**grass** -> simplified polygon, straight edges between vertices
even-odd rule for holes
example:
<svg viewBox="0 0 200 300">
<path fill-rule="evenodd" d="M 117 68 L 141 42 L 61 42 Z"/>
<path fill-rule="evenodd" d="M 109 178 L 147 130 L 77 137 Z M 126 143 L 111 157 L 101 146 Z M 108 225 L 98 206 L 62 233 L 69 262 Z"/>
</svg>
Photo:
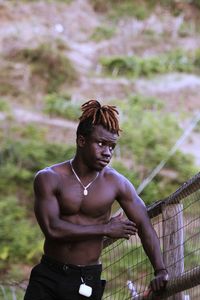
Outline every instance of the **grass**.
<svg viewBox="0 0 200 300">
<path fill-rule="evenodd" d="M 10 112 L 11 108 L 9 103 L 5 100 L 4 99 L 0 99 L 0 112 Z"/>
<path fill-rule="evenodd" d="M 3 66 L 1 67 L 0 76 L 0 96 L 6 96 L 8 95 L 16 97 L 20 92 L 18 88 L 13 81 L 13 69 L 9 66 L 11 65 L 6 65 L 8 66 Z"/>
<path fill-rule="evenodd" d="M 151 0 L 152 1 L 143 1 L 141 0 L 137 1 L 127 0 L 123 1 L 117 0 L 109 0 L 105 1 L 97 0 L 90 0 L 91 3 L 95 11 L 103 13 L 106 13 L 110 19 L 115 20 L 117 21 L 123 17 L 134 17 L 140 20 L 143 20 L 149 17 L 152 8 L 155 4 L 155 2 Z"/>
<path fill-rule="evenodd" d="M 70 96 L 66 95 L 65 96 L 61 96 L 57 94 L 53 93 L 55 94 L 49 94 L 45 96 L 44 101 L 44 112 L 52 116 L 57 116 L 64 117 L 65 119 L 77 121 L 81 113 L 80 109 L 80 105 L 71 102 Z"/>
<path fill-rule="evenodd" d="M 39 2 L 42 0 L 21 0 L 21 2 L 28 3 Z M 56 2 L 64 3 L 69 4 L 73 1 L 71 0 L 56 0 Z M 55 0 L 44 0 L 47 2 L 51 3 L 51 2 L 55 3 Z M 18 2 L 18 0 L 10 0 L 13 2 Z"/>
<path fill-rule="evenodd" d="M 14 286 L 5 286 L 1 284 L 0 285 L 0 299 L 5 300 L 19 300 L 23 299 L 24 293 L 24 291 L 20 288 L 18 288 Z"/>
<path fill-rule="evenodd" d="M 91 36 L 91 39 L 97 42 L 99 42 L 103 40 L 112 38 L 114 35 L 116 31 L 116 29 L 112 27 L 104 26 L 98 26 L 95 30 Z"/>
<path fill-rule="evenodd" d="M 200 72 L 200 51 L 198 50 L 194 53 L 186 53 L 179 49 L 175 50 L 175 51 L 156 56 L 144 58 L 137 56 L 125 56 L 103 57 L 100 61 L 104 68 L 105 72 L 106 72 L 115 76 L 130 76 L 135 78 L 142 77 L 148 77 L 154 74 L 160 74 L 172 72 L 184 72 L 188 73 L 193 72 Z"/>
<path fill-rule="evenodd" d="M 42 82 L 44 82 L 44 86 L 45 92 L 50 93 L 56 92 L 62 84 L 71 85 L 76 81 L 77 75 L 73 65 L 64 52 L 62 52 L 61 48 L 64 50 L 61 46 L 59 41 L 59 43 L 41 43 L 38 47 L 34 48 L 27 48 L 20 50 L 11 57 L 15 62 L 21 61 L 26 62 L 30 67 L 32 79 L 30 80 L 34 81 L 34 78 L 38 78 Z"/>
</svg>

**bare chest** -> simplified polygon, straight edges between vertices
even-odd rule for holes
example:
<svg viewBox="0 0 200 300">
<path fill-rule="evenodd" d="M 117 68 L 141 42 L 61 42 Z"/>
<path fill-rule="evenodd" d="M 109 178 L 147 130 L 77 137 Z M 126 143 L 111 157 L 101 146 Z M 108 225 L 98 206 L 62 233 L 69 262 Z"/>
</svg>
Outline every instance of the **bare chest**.
<svg viewBox="0 0 200 300">
<path fill-rule="evenodd" d="M 115 199 L 115 190 L 112 185 L 108 183 L 105 180 L 101 180 L 92 184 L 87 190 L 87 195 L 80 183 L 72 181 L 67 184 L 63 185 L 61 190 L 59 191 L 58 200 L 61 214 L 66 216 L 80 214 L 86 215 L 91 217 L 96 218 L 103 216 L 109 212 L 113 203 Z"/>
</svg>

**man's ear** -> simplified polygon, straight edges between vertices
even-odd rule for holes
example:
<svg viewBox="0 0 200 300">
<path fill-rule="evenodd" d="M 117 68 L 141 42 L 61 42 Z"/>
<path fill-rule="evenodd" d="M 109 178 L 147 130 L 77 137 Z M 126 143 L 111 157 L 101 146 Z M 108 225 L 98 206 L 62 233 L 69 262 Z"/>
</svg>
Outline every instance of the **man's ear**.
<svg viewBox="0 0 200 300">
<path fill-rule="evenodd" d="M 79 147 L 83 147 L 84 146 L 86 142 L 86 138 L 82 135 L 79 135 L 77 139 L 77 144 Z"/>
</svg>

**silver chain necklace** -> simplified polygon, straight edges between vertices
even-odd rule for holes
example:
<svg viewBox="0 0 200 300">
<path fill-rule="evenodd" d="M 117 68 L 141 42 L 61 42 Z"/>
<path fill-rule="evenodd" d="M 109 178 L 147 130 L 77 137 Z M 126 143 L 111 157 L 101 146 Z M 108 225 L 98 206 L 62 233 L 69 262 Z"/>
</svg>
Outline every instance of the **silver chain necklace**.
<svg viewBox="0 0 200 300">
<path fill-rule="evenodd" d="M 72 164 L 72 160 L 70 160 L 70 165 L 73 172 L 76 178 L 81 185 L 84 189 L 83 193 L 85 197 L 86 196 L 88 195 L 88 189 L 92 183 L 96 180 L 99 174 L 99 172 L 97 172 L 97 174 L 93 180 L 86 186 L 84 186 L 79 177 L 75 171 Z"/>
</svg>

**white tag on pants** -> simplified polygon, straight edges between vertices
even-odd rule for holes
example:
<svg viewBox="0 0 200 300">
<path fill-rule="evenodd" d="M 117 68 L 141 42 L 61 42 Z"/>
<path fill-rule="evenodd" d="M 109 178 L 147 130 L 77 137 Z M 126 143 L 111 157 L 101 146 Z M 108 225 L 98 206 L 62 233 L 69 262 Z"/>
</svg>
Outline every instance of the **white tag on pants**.
<svg viewBox="0 0 200 300">
<path fill-rule="evenodd" d="M 90 297 L 92 293 L 92 288 L 84 283 L 80 285 L 79 290 L 79 294 L 85 296 L 86 297 Z"/>
</svg>

